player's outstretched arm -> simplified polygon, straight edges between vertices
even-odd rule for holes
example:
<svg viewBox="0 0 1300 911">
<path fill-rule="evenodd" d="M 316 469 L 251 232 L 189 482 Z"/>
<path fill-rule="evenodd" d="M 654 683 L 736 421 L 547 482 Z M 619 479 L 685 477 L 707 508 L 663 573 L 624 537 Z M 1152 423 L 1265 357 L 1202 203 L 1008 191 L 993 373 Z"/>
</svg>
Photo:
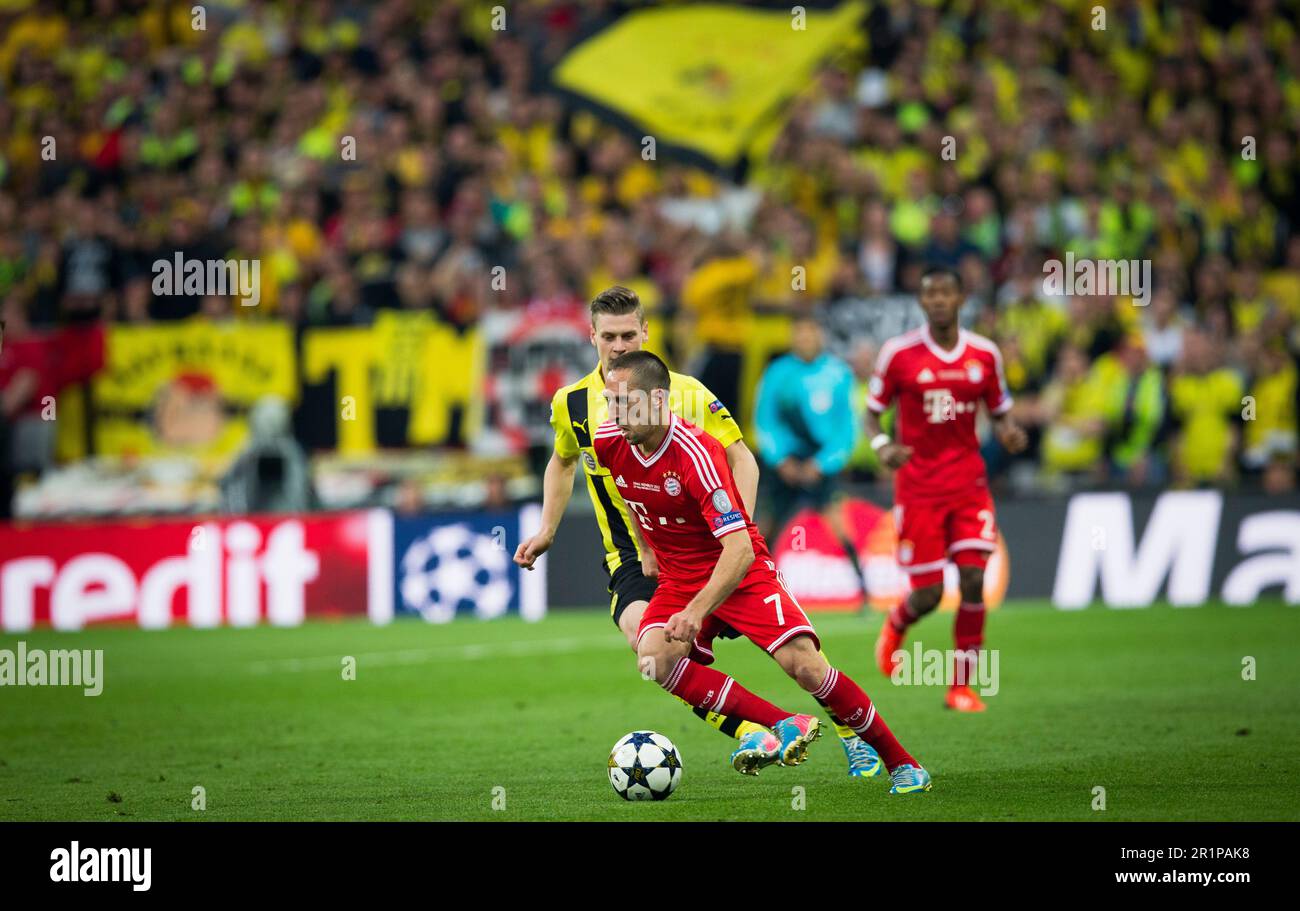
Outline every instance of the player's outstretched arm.
<svg viewBox="0 0 1300 911">
<path fill-rule="evenodd" d="M 760 469 L 755 457 L 743 440 L 738 440 L 725 448 L 727 461 L 747 514 L 753 519 L 755 511 Z"/>
<path fill-rule="evenodd" d="M 665 629 L 665 636 L 671 641 L 689 642 L 694 640 L 704 619 L 718 607 L 735 589 L 744 578 L 755 558 L 752 542 L 748 533 L 741 529 L 721 537 L 722 550 L 709 581 L 682 611 L 670 617 Z"/>
<path fill-rule="evenodd" d="M 520 544 L 514 556 L 514 563 L 531 571 L 537 558 L 546 552 L 552 543 L 572 493 L 578 461 L 578 456 L 566 459 L 554 452 L 545 471 L 543 482 L 542 523 L 538 532 Z"/>
</svg>

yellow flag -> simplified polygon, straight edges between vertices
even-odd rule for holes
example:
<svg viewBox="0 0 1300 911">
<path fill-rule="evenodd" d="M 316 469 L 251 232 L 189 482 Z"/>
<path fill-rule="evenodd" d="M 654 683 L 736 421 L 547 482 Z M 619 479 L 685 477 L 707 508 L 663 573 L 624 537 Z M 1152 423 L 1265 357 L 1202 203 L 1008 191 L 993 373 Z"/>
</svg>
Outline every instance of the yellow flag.
<svg viewBox="0 0 1300 911">
<path fill-rule="evenodd" d="M 821 61 L 853 40 L 864 10 L 861 0 L 849 0 L 832 9 L 758 9 L 712 4 L 637 10 L 626 15 L 568 53 L 555 70 L 555 85 L 617 114 L 643 131 L 642 154 L 647 157 L 648 139 L 653 139 L 656 158 L 660 144 L 694 151 L 723 166 L 733 166 L 765 128 L 781 115 L 787 101 L 808 85 Z"/>
</svg>

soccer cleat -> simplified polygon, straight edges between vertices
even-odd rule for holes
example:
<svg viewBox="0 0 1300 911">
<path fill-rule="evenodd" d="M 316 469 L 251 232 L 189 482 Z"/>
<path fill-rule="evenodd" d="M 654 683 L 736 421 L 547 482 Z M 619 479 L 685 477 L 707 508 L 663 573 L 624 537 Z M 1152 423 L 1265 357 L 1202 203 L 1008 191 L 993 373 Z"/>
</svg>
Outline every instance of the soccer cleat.
<svg viewBox="0 0 1300 911">
<path fill-rule="evenodd" d="M 773 731 L 780 742 L 779 757 L 782 765 L 789 766 L 796 765 L 802 762 L 806 756 L 808 745 L 819 737 L 821 733 L 820 722 L 814 715 L 800 714 L 783 719 L 776 724 Z"/>
<path fill-rule="evenodd" d="M 848 772 L 850 776 L 867 778 L 881 775 L 884 771 L 884 766 L 878 754 L 874 748 L 856 735 L 848 738 L 841 738 L 841 743 L 845 751 L 848 761 Z"/>
<path fill-rule="evenodd" d="M 967 685 L 949 687 L 945 699 L 945 707 L 961 712 L 985 712 L 986 706 L 982 699 Z"/>
<path fill-rule="evenodd" d="M 780 742 L 770 731 L 763 729 L 747 734 L 741 738 L 738 747 L 731 755 L 731 764 L 740 774 L 756 776 L 761 768 L 779 762 Z"/>
<path fill-rule="evenodd" d="M 900 648 L 903 638 L 903 634 L 895 630 L 887 616 L 875 645 L 875 654 L 878 667 L 886 677 L 891 677 L 899 662 L 894 656 L 895 651 Z"/>
<path fill-rule="evenodd" d="M 931 776 L 924 768 L 910 764 L 904 764 L 895 768 L 890 774 L 892 785 L 889 794 L 904 794 L 930 790 L 932 786 Z"/>
</svg>

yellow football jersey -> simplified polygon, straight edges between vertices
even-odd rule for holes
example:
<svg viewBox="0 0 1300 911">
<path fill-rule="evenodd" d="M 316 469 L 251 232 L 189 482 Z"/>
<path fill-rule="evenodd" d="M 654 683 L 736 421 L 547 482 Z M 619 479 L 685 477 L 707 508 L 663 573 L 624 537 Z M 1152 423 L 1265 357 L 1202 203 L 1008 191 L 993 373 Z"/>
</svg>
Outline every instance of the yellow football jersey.
<svg viewBox="0 0 1300 911">
<path fill-rule="evenodd" d="M 592 445 L 592 437 L 597 427 L 607 419 L 608 413 L 603 393 L 605 383 L 602 368 L 598 367 L 580 381 L 558 390 L 552 400 L 551 423 L 555 431 L 555 451 L 561 458 L 570 459 L 580 455 L 586 474 L 587 484 L 603 539 L 606 566 L 611 573 L 625 562 L 641 560 L 636 537 L 632 535 L 628 510 L 609 471 L 599 464 Z M 741 430 L 725 406 L 697 379 L 670 372 L 669 406 L 674 414 L 701 427 L 726 447 L 744 438 Z"/>
</svg>

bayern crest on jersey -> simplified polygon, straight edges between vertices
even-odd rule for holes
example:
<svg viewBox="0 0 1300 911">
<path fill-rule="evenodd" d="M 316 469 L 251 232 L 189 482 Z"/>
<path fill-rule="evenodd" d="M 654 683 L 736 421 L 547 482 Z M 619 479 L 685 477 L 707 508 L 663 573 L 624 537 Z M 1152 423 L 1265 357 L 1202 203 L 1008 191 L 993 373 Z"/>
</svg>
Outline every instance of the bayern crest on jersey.
<svg viewBox="0 0 1300 911">
<path fill-rule="evenodd" d="M 678 496 L 682 489 L 680 481 L 676 477 L 669 476 L 664 479 L 664 491 L 671 496 Z"/>
<path fill-rule="evenodd" d="M 898 542 L 898 561 L 905 565 L 911 563 L 913 555 L 913 543 L 909 540 L 905 539 Z"/>
<path fill-rule="evenodd" d="M 981 364 L 977 361 L 971 361 L 966 363 L 966 370 L 969 381 L 973 384 L 977 384 L 981 383 L 983 376 L 983 369 Z"/>
</svg>

